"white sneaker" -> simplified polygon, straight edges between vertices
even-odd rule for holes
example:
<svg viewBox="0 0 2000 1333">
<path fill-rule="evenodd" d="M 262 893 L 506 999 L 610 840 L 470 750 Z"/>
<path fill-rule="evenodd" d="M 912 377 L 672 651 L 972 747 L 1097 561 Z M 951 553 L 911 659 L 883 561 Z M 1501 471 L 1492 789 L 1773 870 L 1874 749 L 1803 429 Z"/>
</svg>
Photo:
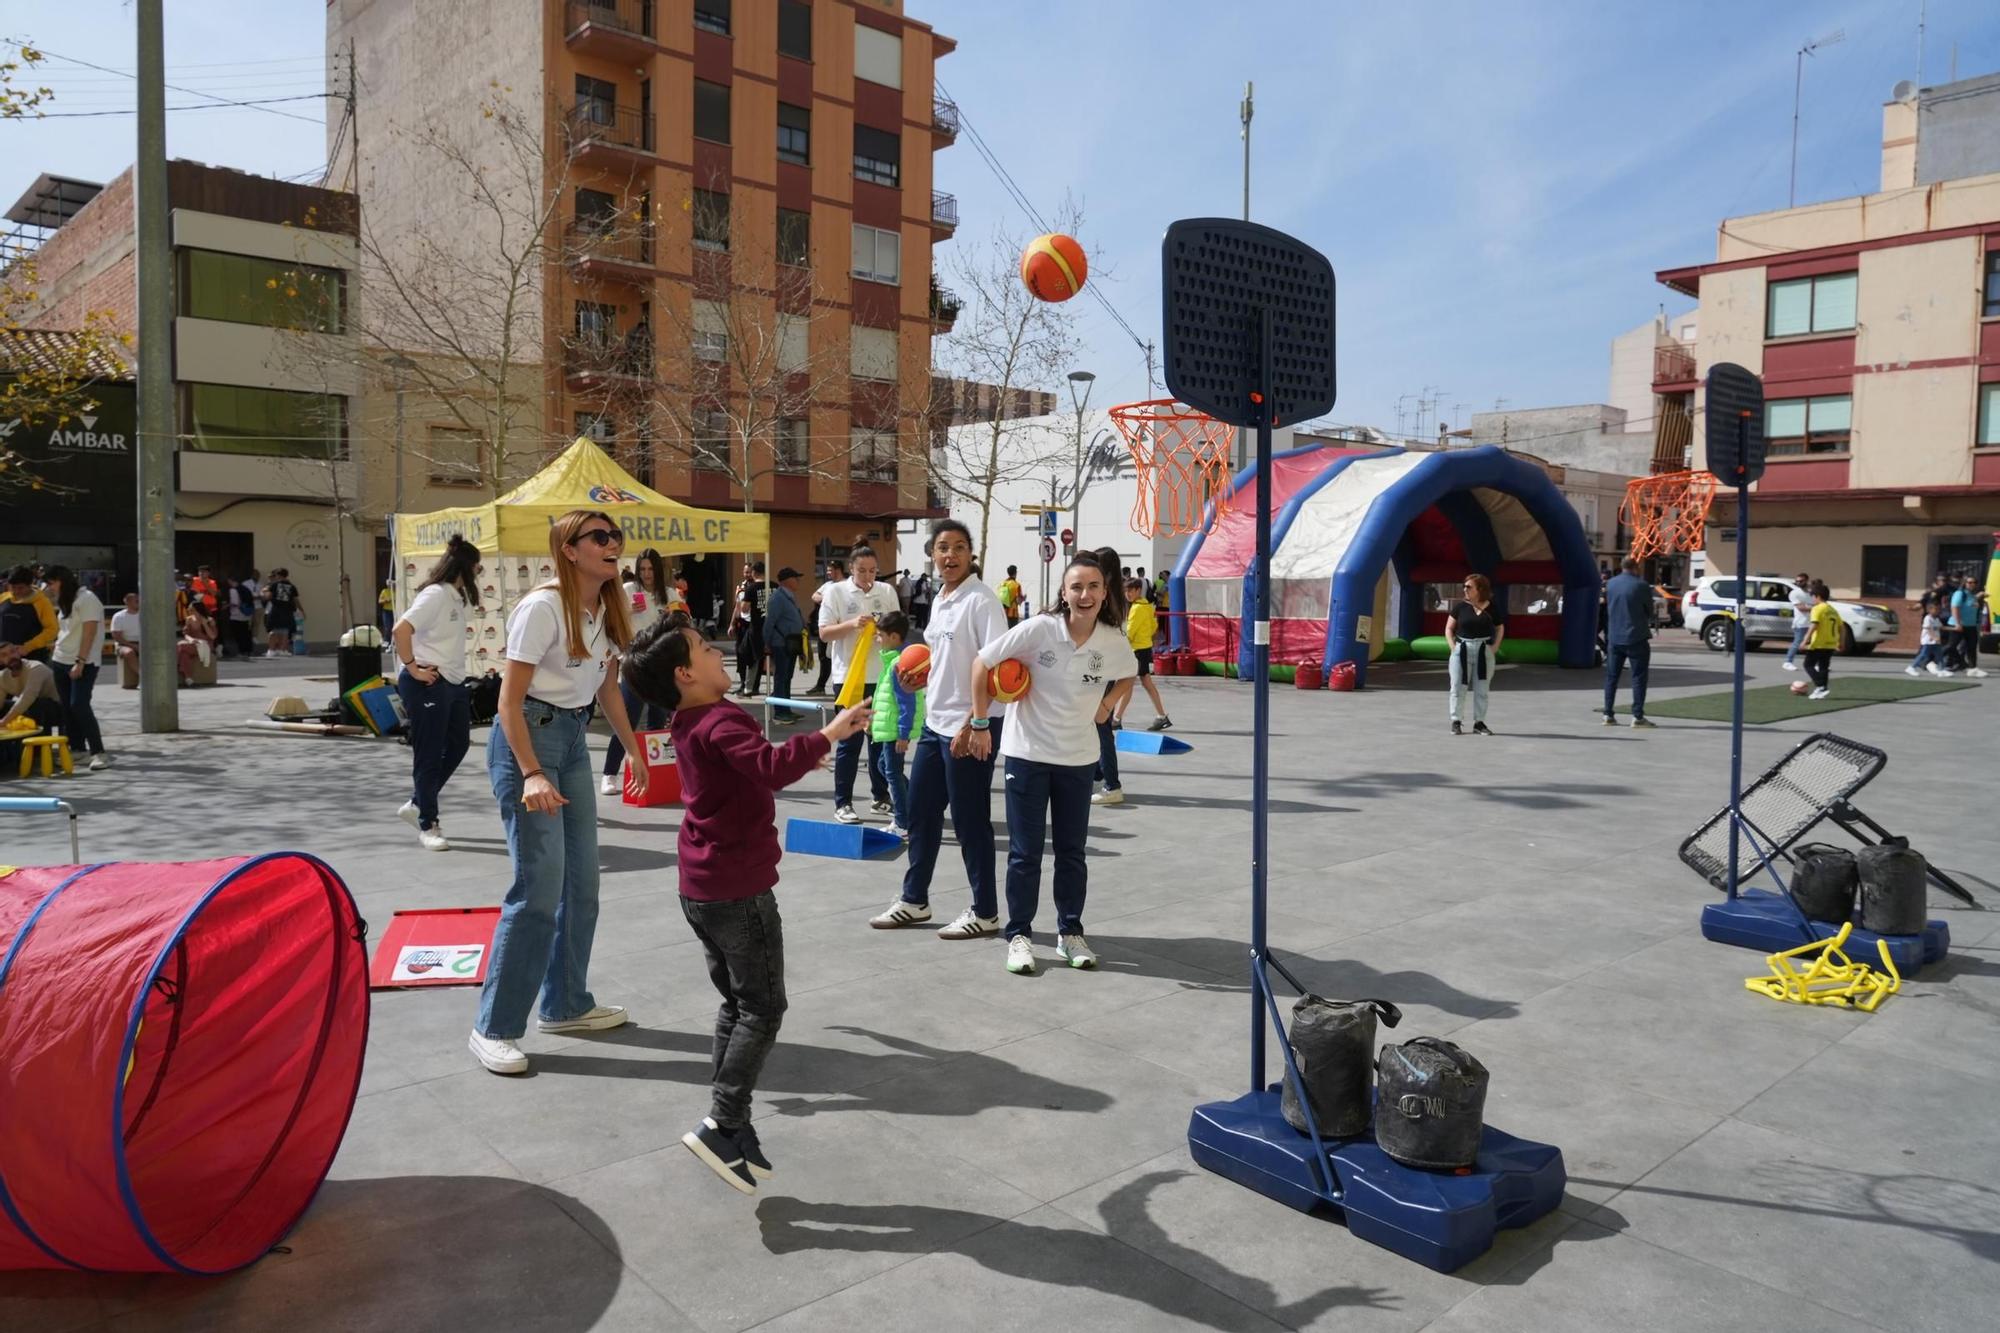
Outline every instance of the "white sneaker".
<svg viewBox="0 0 2000 1333">
<path fill-rule="evenodd" d="M 88 765 L 89 771 L 102 771 L 109 767 L 110 763 L 107 754 L 99 753 L 92 756 Z"/>
<path fill-rule="evenodd" d="M 1958 673 L 1952 670 L 1945 669 L 1940 670 L 1935 673 L 1938 678 L 1945 679 L 1954 678 Z"/>
<path fill-rule="evenodd" d="M 488 1038 L 474 1030 L 467 1045 L 480 1064 L 493 1073 L 507 1075 L 524 1073 L 528 1068 L 529 1061 L 514 1040 Z"/>
<path fill-rule="evenodd" d="M 1973 678 L 1985 678 L 1988 673 L 1984 668 L 1973 667 L 1967 669 L 1963 674 Z"/>
<path fill-rule="evenodd" d="M 1934 676 L 1939 676 L 1950 674 L 1943 669 L 1938 662 L 1932 661 L 1925 666 L 1928 673 Z"/>
<path fill-rule="evenodd" d="M 1098 806 L 1111 806 L 1122 805 L 1125 799 L 1121 787 L 1093 793 L 1091 803 Z"/>
<path fill-rule="evenodd" d="M 617 1006 L 597 1005 L 587 1012 L 574 1018 L 560 1021 L 538 1020 L 537 1025 L 538 1030 L 545 1033 L 558 1033 L 607 1030 L 623 1026 L 630 1019 L 624 1007 Z"/>
<path fill-rule="evenodd" d="M 1800 668 L 1799 665 L 1794 661 L 1787 660 L 1780 664 L 1784 670 L 1797 672 Z"/>
<path fill-rule="evenodd" d="M 1825 687 L 1813 689 L 1807 696 L 1809 700 L 1821 700 L 1829 697 L 1830 691 Z"/>
<path fill-rule="evenodd" d="M 397 816 L 414 828 L 420 826 L 420 811 L 413 800 L 406 800 L 396 811 Z"/>
<path fill-rule="evenodd" d="M 914 904 L 903 901 L 899 898 L 891 903 L 886 910 L 870 919 L 870 927 L 877 929 L 894 929 L 928 923 L 932 918 L 932 912 L 928 904 Z"/>
<path fill-rule="evenodd" d="M 622 784 L 618 775 L 602 775 L 600 779 L 599 790 L 600 795 L 609 796 L 622 794 Z"/>
<path fill-rule="evenodd" d="M 1920 676 L 1922 674 L 1918 668 L 1913 665 L 1904 667 L 1904 674 L 1914 677 Z"/>
<path fill-rule="evenodd" d="M 893 806 L 889 801 L 883 800 L 873 801 L 871 808 L 872 812 L 877 815 L 893 815 Z"/>
<path fill-rule="evenodd" d="M 841 805 L 836 807 L 834 816 L 836 821 L 845 824 L 856 824 L 862 822 L 860 817 L 851 805 Z"/>
<path fill-rule="evenodd" d="M 909 839 L 909 831 L 892 819 L 885 831 L 892 836 L 904 841 Z"/>
<path fill-rule="evenodd" d="M 1006 970 L 1017 975 L 1034 975 L 1038 969 L 1031 939 L 1024 935 L 1009 939 L 1005 962 Z"/>
<path fill-rule="evenodd" d="M 1098 959 L 1081 934 L 1058 936 L 1057 954 L 1073 968 L 1091 970 L 1097 967 Z"/>
<path fill-rule="evenodd" d="M 441 831 L 441 823 L 429 829 L 419 831 L 420 844 L 424 850 L 440 852 L 450 850 L 450 844 Z"/>
<path fill-rule="evenodd" d="M 969 907 L 950 923 L 936 932 L 941 940 L 957 940 L 981 938 L 999 933 L 1000 925 L 998 918 L 985 918 L 977 916 Z"/>
</svg>

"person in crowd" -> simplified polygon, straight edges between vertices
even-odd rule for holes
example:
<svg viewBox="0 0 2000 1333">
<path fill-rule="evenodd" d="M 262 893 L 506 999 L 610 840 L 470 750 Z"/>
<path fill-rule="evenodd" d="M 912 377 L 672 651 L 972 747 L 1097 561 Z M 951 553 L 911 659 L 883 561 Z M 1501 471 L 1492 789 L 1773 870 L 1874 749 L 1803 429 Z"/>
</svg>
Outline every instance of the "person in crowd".
<svg viewBox="0 0 2000 1333">
<path fill-rule="evenodd" d="M 469 751 L 471 720 L 467 675 L 466 634 L 470 612 L 480 606 L 478 578 L 483 569 L 479 550 L 461 535 L 454 533 L 403 615 L 390 627 L 395 655 L 401 668 L 395 684 L 407 718 L 412 767 L 412 795 L 397 811 L 398 816 L 417 828 L 421 847 L 432 852 L 450 850 L 440 824 L 438 795 Z"/>
<path fill-rule="evenodd" d="M 1011 629 L 979 651 L 972 670 L 973 716 L 985 716 L 991 705 L 990 670 L 1004 661 L 1020 661 L 1034 674 L 1031 688 L 1012 705 L 1002 745 L 1009 844 L 1007 875 L 1006 970 L 1028 976 L 1037 970 L 1032 935 L 1040 898 L 1041 868 L 1047 830 L 1053 824 L 1057 956 L 1073 968 L 1094 969 L 1099 961 L 1084 936 L 1083 917 L 1087 888 L 1086 848 L 1096 727 L 1106 722 L 1136 677 L 1137 664 L 1125 635 L 1123 617 L 1109 598 L 1102 566 L 1090 554 L 1078 554 L 1064 571 L 1057 604 Z"/>
<path fill-rule="evenodd" d="M 668 592 L 674 586 L 666 576 L 664 559 L 655 548 L 646 548 L 633 568 L 622 577 L 622 587 L 627 599 L 630 632 L 633 640 L 674 610 Z M 667 727 L 667 710 L 659 705 L 647 705 L 621 680 L 619 686 L 628 718 L 636 730 L 659 730 Z M 622 772 L 626 755 L 625 747 L 615 734 L 609 739 L 599 782 L 599 795 L 614 796 L 623 792 Z"/>
<path fill-rule="evenodd" d="M 397 618 L 394 611 L 395 588 L 394 579 L 386 579 L 382 587 L 378 592 L 378 620 L 381 631 L 384 635 L 391 635 Z M 232 604 L 232 620 L 234 611 Z"/>
<path fill-rule="evenodd" d="M 37 572 L 33 566 L 21 564 L 10 570 L 6 577 L 7 588 L 0 596 L 0 642 L 18 647 L 27 660 L 44 664 L 50 660 L 52 648 L 60 632 L 59 619 L 53 604 L 37 586 Z"/>
<path fill-rule="evenodd" d="M 271 572 L 270 582 L 260 591 L 267 628 L 267 658 L 291 655 L 291 641 L 303 606 L 296 586 L 290 581 L 287 568 L 278 568 Z"/>
<path fill-rule="evenodd" d="M 1115 722 L 1116 708 L 1109 708 L 1096 721 L 1100 755 L 1093 776 L 1104 784 L 1102 790 L 1093 792 L 1090 799 L 1092 805 L 1116 806 L 1123 803 L 1122 784 L 1118 765 Z M 1125 579 L 1111 571 L 1120 568 L 1118 552 L 1113 548 L 1107 547 L 1083 554 L 1096 560 L 1104 578 L 1104 613 L 1124 634 L 1128 613 L 1124 591 Z M 1119 695 L 1120 702 L 1129 702 L 1132 687 L 1128 683 Z M 1106 680 L 1104 692 L 1109 696 L 1117 682 Z M 1130 577 L 1128 566 L 1124 577 Z"/>
<path fill-rule="evenodd" d="M 927 626 L 936 593 L 936 581 L 931 565 L 931 553 L 928 540 L 924 547 L 925 566 L 918 574 L 913 583 L 910 601 L 910 612 L 913 628 L 921 633 Z"/>
<path fill-rule="evenodd" d="M 1157 612 L 1149 599 L 1149 587 L 1142 570 L 1125 584 L 1128 603 L 1126 629 L 1128 642 L 1133 649 L 1138 666 L 1138 684 L 1143 687 L 1157 715 L 1148 729 L 1156 732 L 1169 730 L 1173 726 L 1153 677 L 1153 652 L 1158 633 Z M 1112 721 L 1113 730 L 1122 728 L 1124 714 L 1134 694 L 1127 691 Z"/>
<path fill-rule="evenodd" d="M 607 1030 L 627 1022 L 625 1008 L 598 1004 L 588 988 L 588 969 L 599 908 L 596 794 L 591 779 L 586 730 L 595 704 L 628 751 L 637 748 L 611 663 L 631 646 L 627 601 L 616 579 L 624 541 L 621 527 L 601 511 L 576 509 L 550 525 L 549 545 L 556 576 L 524 596 L 508 617 L 506 653 L 495 732 L 487 741 L 487 761 L 513 868 L 469 1045 L 478 1063 L 495 1074 L 523 1074 L 529 1063 L 517 1044 L 540 995 L 539 1031 L 550 1033 Z M 640 796 L 647 788 L 648 768 L 634 764 L 630 782 Z"/>
<path fill-rule="evenodd" d="M 1792 631 L 1790 647 L 1782 664 L 1783 669 L 1790 671 L 1799 670 L 1797 658 L 1811 625 L 1811 579 L 1807 573 L 1800 572 L 1788 594 L 1792 612 L 1791 627 Z"/>
<path fill-rule="evenodd" d="M 110 623 L 110 636 L 121 665 L 129 661 L 132 667 L 133 683 L 123 688 L 136 689 L 141 663 L 139 648 L 142 624 L 139 608 L 139 596 L 135 591 L 124 594 L 122 609 L 112 615 Z"/>
<path fill-rule="evenodd" d="M 819 661 L 818 676 L 810 695 L 822 695 L 826 693 L 833 664 L 832 657 L 820 632 L 825 595 L 831 587 L 847 578 L 847 563 L 838 558 L 828 560 L 826 579 L 811 597 L 812 609 L 807 615 L 812 637 L 813 651 Z"/>
<path fill-rule="evenodd" d="M 59 612 L 59 634 L 51 653 L 54 678 L 62 708 L 64 733 L 71 738 L 73 759 L 82 761 L 80 750 L 89 752 L 89 771 L 102 771 L 109 763 L 93 703 L 94 686 L 99 673 L 105 622 L 104 604 L 90 588 L 82 585 L 74 571 L 64 564 L 49 565 L 45 573 L 45 591 Z"/>
<path fill-rule="evenodd" d="M 189 581 L 190 595 L 200 600 L 210 619 L 220 622 L 222 607 L 220 596 L 220 587 L 215 577 L 211 566 L 204 564 L 198 566 L 196 573 Z"/>
<path fill-rule="evenodd" d="M 709 976 L 720 996 L 712 1046 L 710 1113 L 681 1139 L 685 1147 L 733 1188 L 748 1195 L 775 1172 L 751 1123 L 755 1089 L 787 1009 L 782 921 L 774 897 L 781 854 L 775 823 L 774 794 L 825 762 L 830 747 L 864 730 L 871 718 L 866 704 L 843 710 L 824 728 L 771 745 L 748 712 L 728 699 L 730 678 L 721 651 L 704 641 L 684 617 L 669 617 L 635 643 L 622 670 L 626 681 L 646 702 L 670 708 L 684 804 L 677 844 L 678 885 L 684 917 L 703 950 Z"/>
<path fill-rule="evenodd" d="M 895 667 L 911 629 L 908 615 L 900 611 L 877 614 L 874 649 L 879 658 L 879 676 L 873 691 L 873 719 L 869 736 L 876 746 L 876 763 L 890 794 L 891 821 L 887 832 L 907 840 L 908 794 L 905 765 L 912 743 L 923 732 L 924 688 L 905 681 Z"/>
<path fill-rule="evenodd" d="M 222 599 L 226 606 L 223 625 L 225 636 L 223 643 L 225 656 L 247 658 L 252 655 L 251 629 L 256 607 L 254 593 L 246 592 L 240 580 L 230 579 L 222 584 Z"/>
<path fill-rule="evenodd" d="M 933 918 L 928 898 L 948 807 L 970 890 L 970 906 L 936 933 L 941 940 L 967 940 L 997 934 L 1000 928 L 990 796 L 993 770 L 1006 707 L 998 702 L 974 713 L 972 678 L 979 653 L 1006 632 L 1006 617 L 995 592 L 976 577 L 970 528 L 955 518 L 936 520 L 927 545 L 938 584 L 924 638 L 931 652 L 924 723 L 912 747 L 908 781 L 909 862 L 898 898 L 869 922 L 874 929 L 891 929 L 926 924 Z"/>
<path fill-rule="evenodd" d="M 798 570 L 786 565 L 778 571 L 776 585 L 771 591 L 767 608 L 764 629 L 773 675 L 773 694 L 779 698 L 791 698 L 794 672 L 805 648 L 805 619 L 797 600 Z M 773 712 L 773 725 L 795 725 L 802 716 L 797 710 L 777 707 Z"/>
<path fill-rule="evenodd" d="M 1633 728 L 1651 728 L 1655 726 L 1645 715 L 1652 631 L 1653 589 L 1640 574 L 1641 565 L 1637 559 L 1626 557 L 1621 570 L 1606 587 L 1607 627 L 1604 690 L 1604 726 L 1616 726 L 1615 696 L 1625 664 L 1631 664 Z M 1795 645 L 1802 636 L 1794 635 Z"/>
<path fill-rule="evenodd" d="M 761 561 L 745 565 L 745 577 L 737 591 L 735 631 L 737 645 L 738 697 L 748 697 L 762 692 L 762 676 L 766 658 L 764 632 L 765 606 L 765 566 Z"/>
<path fill-rule="evenodd" d="M 1153 598 L 1157 609 L 1161 611 L 1167 610 L 1169 601 L 1169 573 L 1164 569 L 1159 569 L 1156 573 L 1153 589 Z"/>
<path fill-rule="evenodd" d="M 1491 581 L 1483 574 L 1473 573 L 1462 584 L 1463 599 L 1453 603 L 1446 620 L 1445 635 L 1448 650 L 1449 710 L 1452 735 L 1462 735 L 1461 694 L 1469 689 L 1473 698 L 1473 733 L 1493 735 L 1486 723 L 1491 674 L 1505 635 L 1505 610 L 1493 601 Z"/>
<path fill-rule="evenodd" d="M 1984 610 L 1975 576 L 1967 573 L 1949 599 L 1951 623 L 1956 636 L 1959 660 L 1963 665 L 1963 674 L 1975 678 L 1984 678 L 1987 672 L 1978 666 L 1978 651 L 1981 621 Z"/>
<path fill-rule="evenodd" d="M 0 643 L 0 700 L 7 704 L 6 712 L 0 716 L 0 728 L 15 723 L 19 718 L 26 717 L 47 732 L 61 727 L 64 717 L 54 670 L 47 664 L 28 658 L 17 644 Z"/>
<path fill-rule="evenodd" d="M 861 544 L 850 551 L 849 564 L 852 572 L 848 580 L 823 589 L 820 633 L 832 661 L 830 684 L 837 693 L 853 673 L 862 673 L 864 687 L 873 687 L 880 674 L 879 658 L 873 653 L 856 655 L 861 626 L 880 614 L 900 610 L 894 590 L 877 579 L 877 557 L 871 548 Z M 857 731 L 839 743 L 834 753 L 834 789 L 835 819 L 846 824 L 862 821 L 853 804 L 853 790 L 862 750 L 867 749 L 874 813 L 881 817 L 892 814 L 888 786 L 880 770 L 879 743 Z"/>
<path fill-rule="evenodd" d="M 1019 622 L 1022 612 L 1023 591 L 1018 578 L 1018 567 L 1010 564 L 1006 569 L 1006 577 L 1000 584 L 997 590 L 1009 627 Z"/>
<path fill-rule="evenodd" d="M 1927 590 L 1921 597 L 1919 602 L 1920 630 L 1919 649 L 1911 664 L 1905 667 L 1905 674 L 1915 676 L 1927 673 L 1943 678 L 1955 676 L 1957 672 L 1942 665 L 1942 654 L 1945 631 L 1934 595 Z"/>
<path fill-rule="evenodd" d="M 1810 587 L 1814 602 L 1810 615 L 1811 622 L 1806 642 L 1806 670 L 1813 687 L 1808 695 L 1808 699 L 1819 700 L 1830 696 L 1830 663 L 1839 643 L 1840 617 L 1830 603 L 1830 592 L 1825 582 L 1816 582 Z"/>
<path fill-rule="evenodd" d="M 219 633 L 217 625 L 199 596 L 191 596 L 181 625 L 177 645 L 178 683 L 183 687 L 192 686 L 197 665 L 210 665 L 214 662 Z"/>
<path fill-rule="evenodd" d="M 257 631 L 257 619 L 262 610 L 261 582 L 258 571 L 253 568 L 247 571 L 237 582 L 241 592 L 244 607 L 249 617 L 242 628 L 239 648 L 246 658 L 255 656 L 255 643 L 259 637 Z"/>
</svg>

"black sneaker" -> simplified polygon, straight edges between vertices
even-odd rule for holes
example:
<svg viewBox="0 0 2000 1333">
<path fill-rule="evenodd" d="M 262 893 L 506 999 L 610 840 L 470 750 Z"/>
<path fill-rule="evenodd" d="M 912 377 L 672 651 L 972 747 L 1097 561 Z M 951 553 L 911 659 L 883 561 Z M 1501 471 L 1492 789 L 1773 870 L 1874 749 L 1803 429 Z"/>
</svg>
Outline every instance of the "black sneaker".
<svg viewBox="0 0 2000 1333">
<path fill-rule="evenodd" d="M 1477 721 L 1474 725 L 1473 730 L 1475 734 L 1490 736 L 1494 734 L 1487 725 L 1482 721 Z"/>
<path fill-rule="evenodd" d="M 1462 724 L 1454 720 L 1451 724 L 1451 732 L 1454 736 L 1463 734 Z"/>
<path fill-rule="evenodd" d="M 737 1131 L 735 1138 L 745 1163 L 756 1178 L 767 1179 L 773 1175 L 774 1168 L 762 1150 L 760 1142 L 753 1125 L 747 1123 Z"/>
<path fill-rule="evenodd" d="M 755 1193 L 756 1183 L 737 1138 L 719 1128 L 713 1118 L 705 1118 L 695 1129 L 682 1137 L 683 1144 L 727 1183 L 746 1195 Z"/>
</svg>

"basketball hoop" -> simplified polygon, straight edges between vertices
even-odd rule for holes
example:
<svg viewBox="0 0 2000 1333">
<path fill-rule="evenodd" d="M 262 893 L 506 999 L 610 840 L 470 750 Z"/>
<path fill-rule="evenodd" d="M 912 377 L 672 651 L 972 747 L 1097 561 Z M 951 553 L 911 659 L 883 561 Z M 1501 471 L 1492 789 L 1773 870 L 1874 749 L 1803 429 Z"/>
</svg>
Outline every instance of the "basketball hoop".
<svg viewBox="0 0 2000 1333">
<path fill-rule="evenodd" d="M 1169 397 L 1111 407 L 1109 415 L 1125 440 L 1138 475 L 1137 497 L 1132 516 L 1132 528 L 1144 536 L 1202 533 L 1229 508 L 1230 456 L 1235 428 Z"/>
<path fill-rule="evenodd" d="M 1719 483 L 1716 477 L 1708 471 L 1681 471 L 1634 479 L 1628 484 L 1619 517 L 1632 533 L 1631 556 L 1642 560 L 1658 554 L 1701 550 L 1705 545 L 1705 525 Z"/>
</svg>

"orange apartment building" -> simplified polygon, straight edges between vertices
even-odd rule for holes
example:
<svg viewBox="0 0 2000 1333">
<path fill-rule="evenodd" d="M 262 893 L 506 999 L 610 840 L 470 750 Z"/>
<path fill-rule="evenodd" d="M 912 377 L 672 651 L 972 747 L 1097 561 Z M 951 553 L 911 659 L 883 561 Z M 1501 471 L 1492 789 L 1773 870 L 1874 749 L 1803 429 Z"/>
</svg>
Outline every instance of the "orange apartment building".
<svg viewBox="0 0 2000 1333">
<path fill-rule="evenodd" d="M 583 433 L 599 440 L 638 477 L 678 500 L 713 508 L 744 508 L 741 478 L 752 479 L 750 504 L 773 517 L 773 562 L 807 570 L 861 538 L 892 548 L 898 521 L 940 514 L 927 485 L 930 337 L 949 326 L 958 306 L 933 280 L 932 246 L 956 230 L 956 199 L 933 186 L 932 154 L 956 138 L 956 109 L 934 93 L 934 63 L 956 45 L 888 0 L 475 0 L 436 5 L 408 0 L 328 0 L 328 55 L 353 53 L 360 149 L 355 188 L 375 233 L 439 223 L 422 174 L 394 150 L 394 129 L 438 117 L 464 124 L 498 93 L 540 101 L 546 175 L 563 237 L 542 284 L 541 379 L 549 447 Z M 712 465 L 701 433 L 711 396 L 742 393 L 726 372 L 691 390 L 683 370 L 721 344 L 747 305 L 793 363 L 812 366 L 810 402 L 756 433 L 749 464 Z"/>
</svg>

